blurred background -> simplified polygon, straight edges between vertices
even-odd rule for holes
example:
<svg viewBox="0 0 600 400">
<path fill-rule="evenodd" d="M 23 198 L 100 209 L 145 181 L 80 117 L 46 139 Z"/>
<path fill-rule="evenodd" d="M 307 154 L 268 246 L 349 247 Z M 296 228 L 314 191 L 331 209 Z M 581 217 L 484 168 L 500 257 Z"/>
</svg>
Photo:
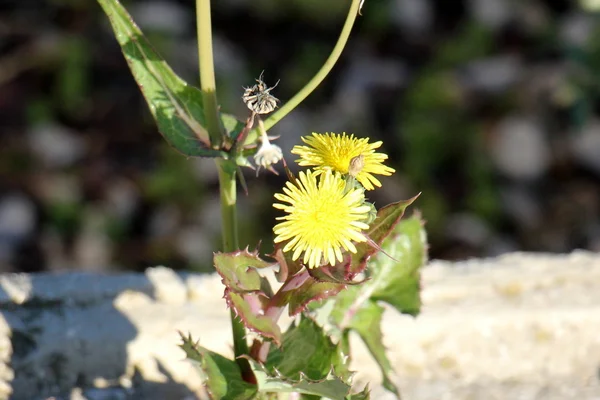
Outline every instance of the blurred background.
<svg viewBox="0 0 600 400">
<path fill-rule="evenodd" d="M 423 192 L 416 205 L 427 221 L 431 258 L 454 259 L 489 256 L 511 251 L 567 252 L 578 247 L 600 252 L 600 79 L 600 25 L 594 0 L 366 0 L 344 55 L 325 82 L 305 103 L 271 130 L 291 163 L 290 149 L 310 132 L 346 132 L 384 142 L 383 149 L 397 173 L 383 180 L 384 187 L 370 194 L 378 207 Z M 220 247 L 219 206 L 216 170 L 211 159 L 186 159 L 167 146 L 156 129 L 99 5 L 91 0 L 1 0 L 0 5 L 0 271 L 143 269 L 155 265 L 210 271 L 212 252 Z M 273 94 L 285 102 L 316 73 L 335 43 L 349 7 L 350 0 L 221 0 L 213 2 L 218 97 L 223 110 L 245 119 L 248 114 L 240 95 L 263 71 L 267 85 L 280 81 Z M 141 0 L 124 2 L 139 25 L 172 67 L 188 82 L 198 84 L 193 0 Z M 246 171 L 249 196 L 239 193 L 241 244 L 270 251 L 271 228 L 276 214 L 271 206 L 273 193 L 283 186 L 283 177 Z"/>
</svg>

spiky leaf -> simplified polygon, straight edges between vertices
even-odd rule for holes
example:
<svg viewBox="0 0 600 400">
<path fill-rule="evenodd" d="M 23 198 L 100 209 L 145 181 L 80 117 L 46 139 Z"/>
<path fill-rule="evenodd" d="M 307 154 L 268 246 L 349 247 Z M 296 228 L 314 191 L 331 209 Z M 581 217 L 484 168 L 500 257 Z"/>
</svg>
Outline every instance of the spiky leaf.
<svg viewBox="0 0 600 400">
<path fill-rule="evenodd" d="M 257 380 L 259 391 L 269 393 L 298 393 L 308 395 L 314 395 L 318 398 L 323 397 L 334 400 L 344 400 L 351 387 L 341 379 L 332 373 L 328 373 L 323 379 L 313 380 L 301 374 L 297 379 L 291 379 L 281 374 L 271 372 L 254 360 L 249 359 L 252 370 Z"/>
<path fill-rule="evenodd" d="M 351 329 L 358 333 L 381 368 L 385 387 L 395 393 L 399 393 L 389 376 L 392 370 L 382 342 L 381 323 L 383 309 L 376 301 L 384 301 L 403 313 L 414 315 L 420 310 L 419 281 L 419 268 L 424 265 L 426 258 L 426 237 L 420 217 L 416 215 L 398 223 L 392 233 L 382 242 L 382 250 L 369 263 L 368 271 L 370 279 L 362 285 L 350 287 L 336 297 L 329 318 L 344 337 Z"/>
<path fill-rule="evenodd" d="M 383 244 L 382 248 L 389 256 L 380 252 L 369 263 L 369 271 L 374 289 L 371 296 L 373 300 L 386 302 L 402 313 L 414 315 L 418 314 L 420 310 L 420 268 L 425 264 L 427 257 L 427 240 L 423 222 L 418 214 L 399 223 L 393 234 Z"/>
<path fill-rule="evenodd" d="M 247 328 L 257 333 L 266 338 L 272 339 L 277 345 L 281 345 L 281 330 L 275 321 L 269 316 L 263 315 L 261 299 L 259 298 L 260 294 L 239 294 L 226 289 L 225 295 L 228 305 L 233 308 L 238 316 Z"/>
<path fill-rule="evenodd" d="M 186 336 L 180 333 L 183 342 L 180 346 L 186 354 L 188 360 L 190 360 L 197 369 L 203 378 L 204 383 L 212 399 L 247 400 L 254 399 L 257 392 L 257 386 L 244 381 L 238 366 L 234 361 L 206 349 L 193 341 L 190 335 Z"/>
<path fill-rule="evenodd" d="M 414 202 L 419 195 L 417 195 L 410 199 L 390 204 L 378 210 L 377 216 L 374 222 L 370 224 L 367 234 L 371 242 L 358 243 L 356 253 L 352 255 L 352 261 L 349 269 L 350 273 L 359 273 L 363 271 L 369 258 L 379 250 L 376 246 L 380 246 L 383 241 L 392 231 L 404 214 L 406 208 Z"/>
<path fill-rule="evenodd" d="M 277 371 L 287 378 L 298 380 L 301 374 L 305 375 L 308 379 L 319 380 L 326 378 L 332 370 L 338 375 L 348 379 L 350 374 L 345 363 L 345 358 L 337 345 L 324 333 L 323 329 L 310 318 L 302 317 L 298 324 L 293 324 L 284 334 L 281 348 L 271 348 L 266 363 L 267 369 L 272 372 Z"/>
<path fill-rule="evenodd" d="M 336 295 L 341 291 L 346 288 L 346 285 L 337 283 L 327 282 L 320 282 L 311 277 L 310 276 L 303 285 L 296 289 L 289 292 L 289 315 L 293 316 L 303 311 L 310 302 L 326 299 Z"/>
<path fill-rule="evenodd" d="M 266 268 L 273 264 L 259 258 L 258 252 L 250 252 L 246 249 L 228 253 L 223 253 L 219 252 L 214 254 L 213 260 L 215 268 L 222 278 L 226 287 L 235 292 L 240 293 L 260 291 L 266 287 L 266 280 L 260 276 L 256 270 Z"/>
</svg>

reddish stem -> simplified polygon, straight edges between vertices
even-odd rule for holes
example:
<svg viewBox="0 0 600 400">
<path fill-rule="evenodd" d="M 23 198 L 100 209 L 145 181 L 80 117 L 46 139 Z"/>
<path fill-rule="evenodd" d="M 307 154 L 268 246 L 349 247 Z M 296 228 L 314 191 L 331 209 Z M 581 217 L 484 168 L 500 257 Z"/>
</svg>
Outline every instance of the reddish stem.
<svg viewBox="0 0 600 400">
<path fill-rule="evenodd" d="M 287 280 L 270 300 L 265 310 L 265 316 L 270 317 L 273 321 L 277 322 L 281 315 L 285 307 L 288 303 L 287 297 L 290 291 L 296 289 L 306 282 L 306 281 L 310 276 L 307 270 L 302 271 Z M 270 341 L 260 341 L 259 339 L 255 339 L 250 350 L 250 356 L 257 361 L 261 363 L 265 363 L 270 347 Z"/>
</svg>

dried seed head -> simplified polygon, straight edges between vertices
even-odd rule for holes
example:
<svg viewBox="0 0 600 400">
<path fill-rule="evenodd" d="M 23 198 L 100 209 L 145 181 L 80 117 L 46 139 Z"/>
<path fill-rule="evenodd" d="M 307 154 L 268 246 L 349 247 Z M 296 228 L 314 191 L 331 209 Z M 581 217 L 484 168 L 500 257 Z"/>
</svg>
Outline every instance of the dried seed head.
<svg viewBox="0 0 600 400">
<path fill-rule="evenodd" d="M 258 114 L 267 114 L 271 112 L 277 107 L 278 99 L 269 93 L 270 91 L 276 87 L 279 82 L 279 80 L 274 86 L 269 88 L 262 79 L 263 73 L 262 72 L 258 79 L 256 78 L 257 84 L 247 88 L 246 87 L 242 98 L 244 102 L 250 110 Z"/>
</svg>

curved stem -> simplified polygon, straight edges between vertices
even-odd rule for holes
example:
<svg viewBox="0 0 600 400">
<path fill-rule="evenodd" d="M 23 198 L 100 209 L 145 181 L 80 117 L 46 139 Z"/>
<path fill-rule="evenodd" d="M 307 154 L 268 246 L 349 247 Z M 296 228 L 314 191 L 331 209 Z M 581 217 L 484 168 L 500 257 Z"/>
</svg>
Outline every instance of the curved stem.
<svg viewBox="0 0 600 400">
<path fill-rule="evenodd" d="M 309 95 L 314 91 L 325 78 L 338 60 L 348 40 L 357 15 L 359 11 L 361 0 L 352 0 L 352 2 L 346 20 L 336 44 L 328 58 L 321 68 L 309 82 L 294 96 L 273 114 L 264 121 L 265 128 L 268 130 L 280 121 L 284 117 L 294 109 Z"/>
</svg>

